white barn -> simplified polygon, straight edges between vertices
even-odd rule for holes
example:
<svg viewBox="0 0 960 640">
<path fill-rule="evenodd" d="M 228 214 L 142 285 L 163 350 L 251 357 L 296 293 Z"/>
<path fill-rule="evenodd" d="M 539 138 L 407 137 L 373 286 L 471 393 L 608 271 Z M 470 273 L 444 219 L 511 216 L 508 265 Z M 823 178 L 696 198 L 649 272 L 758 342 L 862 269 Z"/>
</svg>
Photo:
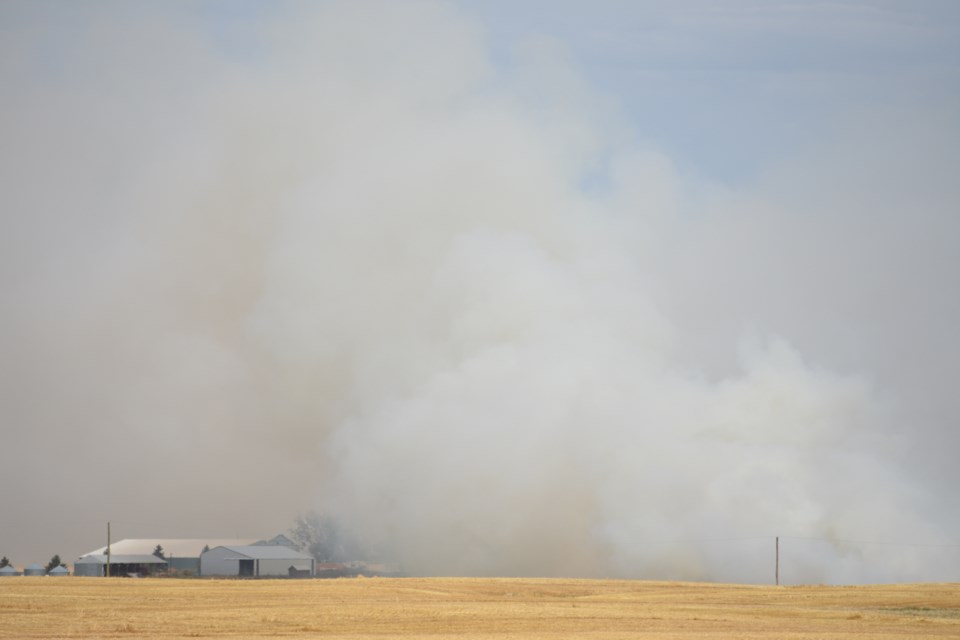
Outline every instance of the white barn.
<svg viewBox="0 0 960 640">
<path fill-rule="evenodd" d="M 118 563 L 117 556 L 151 556 L 158 545 L 163 549 L 164 570 L 171 570 L 185 574 L 199 575 L 200 556 L 204 549 L 218 546 L 247 545 L 254 543 L 254 539 L 122 539 L 111 544 L 112 564 Z M 99 562 L 105 566 L 106 547 L 101 547 L 81 556 L 80 560 L 89 565 Z M 76 574 L 79 575 L 105 575 L 103 570 L 89 574 Z M 97 571 L 88 566 L 83 569 Z"/>
<path fill-rule="evenodd" d="M 302 577 L 315 575 L 315 559 L 310 555 L 282 545 L 249 545 L 245 546 L 219 546 L 204 552 L 200 557 L 200 575 L 205 576 L 258 577 Z"/>
</svg>

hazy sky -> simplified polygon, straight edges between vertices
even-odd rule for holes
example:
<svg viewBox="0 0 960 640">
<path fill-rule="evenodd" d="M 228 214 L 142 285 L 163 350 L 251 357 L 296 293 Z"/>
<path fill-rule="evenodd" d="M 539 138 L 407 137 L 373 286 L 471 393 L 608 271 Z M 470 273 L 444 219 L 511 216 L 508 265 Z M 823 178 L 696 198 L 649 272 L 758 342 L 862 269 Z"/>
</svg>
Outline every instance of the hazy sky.
<svg viewBox="0 0 960 640">
<path fill-rule="evenodd" d="M 960 5 L 950 1 L 404 2 L 55 2 L 4 0 L 0 4 L 0 431 L 0 553 L 20 565 L 101 547 L 109 519 L 116 537 L 270 537 L 308 508 L 330 512 L 413 574 L 624 576 L 765 582 L 772 578 L 772 538 L 783 535 L 781 574 L 788 583 L 960 579 L 959 432 L 960 327 Z"/>
</svg>

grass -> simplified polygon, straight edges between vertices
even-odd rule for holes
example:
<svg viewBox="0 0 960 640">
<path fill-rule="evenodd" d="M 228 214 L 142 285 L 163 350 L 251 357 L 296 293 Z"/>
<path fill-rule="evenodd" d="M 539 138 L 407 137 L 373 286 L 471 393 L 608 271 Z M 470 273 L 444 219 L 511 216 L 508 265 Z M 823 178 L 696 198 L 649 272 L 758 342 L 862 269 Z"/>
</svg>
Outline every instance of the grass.
<svg viewBox="0 0 960 640">
<path fill-rule="evenodd" d="M 396 636 L 415 638 L 671 638 L 960 638 L 960 584 L 928 584 L 843 587 L 787 587 L 601 580 L 439 578 L 304 580 L 212 580 L 69 578 L 16 578 L 0 578 L 0 638 L 382 638 Z"/>
</svg>

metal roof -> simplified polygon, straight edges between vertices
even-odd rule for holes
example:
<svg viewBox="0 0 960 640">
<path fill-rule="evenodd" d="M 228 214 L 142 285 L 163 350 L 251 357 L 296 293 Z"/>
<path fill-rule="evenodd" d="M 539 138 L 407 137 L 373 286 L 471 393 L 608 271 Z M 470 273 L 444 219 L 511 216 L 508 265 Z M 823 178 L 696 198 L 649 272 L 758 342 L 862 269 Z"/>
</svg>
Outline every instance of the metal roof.
<svg viewBox="0 0 960 640">
<path fill-rule="evenodd" d="M 296 544 L 286 536 L 282 534 L 279 534 L 268 540 L 261 540 L 251 544 L 255 546 L 262 546 L 275 545 L 286 546 L 290 548 L 296 548 Z"/>
<path fill-rule="evenodd" d="M 61 566 L 56 566 L 49 571 L 47 575 L 64 575 L 69 573 L 67 569 Z"/>
<path fill-rule="evenodd" d="M 247 545 L 243 546 L 221 545 L 219 546 L 247 559 L 312 559 L 312 556 L 281 545 Z"/>
<path fill-rule="evenodd" d="M 198 558 L 202 552 L 205 546 L 210 548 L 233 545 L 243 546 L 253 544 L 256 539 L 124 539 L 111 543 L 111 554 L 152 554 L 157 545 L 161 545 L 165 557 L 175 557 L 182 558 L 187 557 Z M 106 553 L 106 545 L 82 555 L 101 555 Z"/>
<path fill-rule="evenodd" d="M 167 561 L 151 554 L 119 554 L 111 553 L 110 564 L 167 564 Z M 100 564 L 104 565 L 108 563 L 106 554 L 88 554 L 77 560 L 74 564 Z"/>
<path fill-rule="evenodd" d="M 0 574 L 8 575 L 9 574 L 13 574 L 17 573 L 16 569 L 11 565 L 7 565 L 7 566 L 0 568 Z"/>
</svg>

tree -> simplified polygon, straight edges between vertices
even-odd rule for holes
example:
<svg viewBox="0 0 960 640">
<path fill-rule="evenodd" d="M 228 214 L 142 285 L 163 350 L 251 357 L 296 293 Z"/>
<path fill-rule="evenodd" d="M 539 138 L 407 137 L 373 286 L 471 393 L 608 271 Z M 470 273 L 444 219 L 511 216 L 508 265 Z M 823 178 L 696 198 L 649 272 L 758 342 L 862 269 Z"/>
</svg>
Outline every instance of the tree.
<svg viewBox="0 0 960 640">
<path fill-rule="evenodd" d="M 66 564 L 62 563 L 59 555 L 55 554 L 51 559 L 49 563 L 46 565 L 45 569 L 48 573 L 52 569 L 61 566 L 66 567 Z"/>
<path fill-rule="evenodd" d="M 0 568 L 3 568 L 10 565 L 10 563 L 9 559 L 5 556 L 3 556 L 0 560 Z"/>
<path fill-rule="evenodd" d="M 153 555 L 161 559 L 165 559 L 163 547 L 159 544 L 157 544 L 152 554 Z"/>
<path fill-rule="evenodd" d="M 338 521 L 330 515 L 310 511 L 296 515 L 293 526 L 289 531 L 291 539 L 297 544 L 299 550 L 310 554 L 319 562 L 333 562 L 349 560 L 351 555 L 357 553 L 355 546 Z"/>
</svg>

